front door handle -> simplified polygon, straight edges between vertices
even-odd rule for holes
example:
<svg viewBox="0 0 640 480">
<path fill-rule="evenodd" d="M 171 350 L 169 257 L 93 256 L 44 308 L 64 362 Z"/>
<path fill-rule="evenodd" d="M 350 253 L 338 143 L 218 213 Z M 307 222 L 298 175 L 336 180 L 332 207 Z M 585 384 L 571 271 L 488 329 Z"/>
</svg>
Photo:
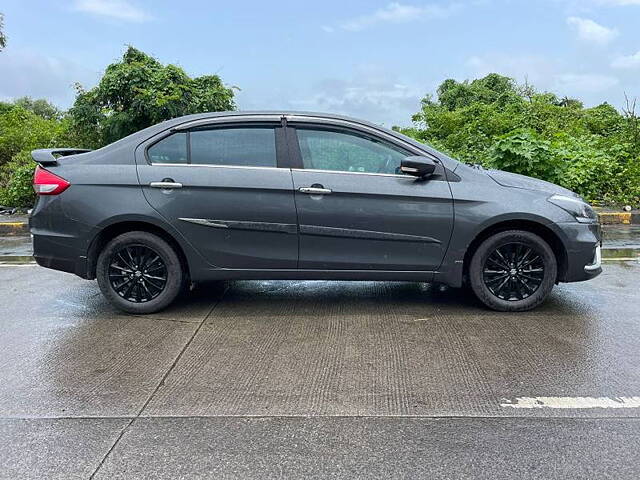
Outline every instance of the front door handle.
<svg viewBox="0 0 640 480">
<path fill-rule="evenodd" d="M 302 193 L 304 193 L 314 195 L 320 195 L 331 194 L 333 190 L 321 187 L 302 187 L 298 189 Z"/>
<path fill-rule="evenodd" d="M 152 182 L 148 185 L 153 188 L 168 189 L 174 189 L 181 188 L 183 187 L 182 183 L 180 183 L 172 181 L 162 180 L 164 181 L 156 182 Z"/>
</svg>

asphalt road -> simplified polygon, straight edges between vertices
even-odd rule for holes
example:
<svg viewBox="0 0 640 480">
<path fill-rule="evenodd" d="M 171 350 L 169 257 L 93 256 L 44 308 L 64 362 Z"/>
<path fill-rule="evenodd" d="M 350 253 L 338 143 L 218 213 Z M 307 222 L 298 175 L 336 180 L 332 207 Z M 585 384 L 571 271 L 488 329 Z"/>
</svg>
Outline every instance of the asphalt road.
<svg viewBox="0 0 640 480">
<path fill-rule="evenodd" d="M 612 478 L 640 478 L 640 263 L 607 264 L 604 273 L 592 282 L 557 286 L 550 300 L 534 312 L 504 315 L 483 309 L 470 295 L 458 290 L 443 291 L 418 283 L 330 282 L 243 282 L 204 286 L 164 312 L 150 316 L 129 316 L 116 312 L 102 298 L 95 283 L 31 265 L 0 266 L 0 478 L 430 478 Z"/>
</svg>

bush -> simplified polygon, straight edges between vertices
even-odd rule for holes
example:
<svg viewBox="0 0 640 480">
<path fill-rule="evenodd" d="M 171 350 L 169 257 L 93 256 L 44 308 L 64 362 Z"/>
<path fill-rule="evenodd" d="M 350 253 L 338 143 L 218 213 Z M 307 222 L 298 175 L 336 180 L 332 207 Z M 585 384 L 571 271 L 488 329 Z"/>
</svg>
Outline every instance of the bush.
<svg viewBox="0 0 640 480">
<path fill-rule="evenodd" d="M 63 123 L 56 119 L 46 119 L 34 113 L 19 106 L 15 106 L 0 116 L 0 166 L 7 163 L 18 153 L 24 150 L 30 150 L 38 148 L 45 148 L 58 146 L 65 133 Z"/>
<path fill-rule="evenodd" d="M 12 160 L 0 168 L 0 176 L 5 180 L 0 191 L 0 204 L 15 207 L 32 207 L 35 201 L 35 193 L 32 186 L 32 181 L 34 170 L 36 165 L 31 158 L 30 151 L 24 151 L 14 156 Z"/>
<path fill-rule="evenodd" d="M 443 82 L 437 90 L 437 100 L 428 94 L 422 101 L 422 109 L 412 117 L 414 124 L 411 128 L 398 130 L 468 163 L 479 163 L 483 165 L 539 178 L 565 186 L 591 201 L 640 206 L 640 120 L 630 107 L 622 114 L 606 103 L 592 108 L 585 108 L 579 100 L 558 97 L 550 92 L 537 92 L 529 85 L 519 86 L 509 78 L 491 74 L 484 78 L 472 81 L 459 82 L 450 79 Z"/>
<path fill-rule="evenodd" d="M 562 170 L 561 165 L 551 146 L 551 142 L 541 139 L 535 132 L 524 130 L 513 132 L 495 141 L 489 152 L 489 163 L 491 167 L 533 177 L 543 178 L 556 184 Z"/>
</svg>

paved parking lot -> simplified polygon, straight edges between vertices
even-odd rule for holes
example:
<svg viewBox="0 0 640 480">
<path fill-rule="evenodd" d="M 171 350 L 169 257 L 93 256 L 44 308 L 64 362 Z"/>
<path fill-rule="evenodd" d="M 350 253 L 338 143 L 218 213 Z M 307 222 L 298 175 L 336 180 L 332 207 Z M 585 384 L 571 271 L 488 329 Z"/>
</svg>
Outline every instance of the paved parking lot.
<svg viewBox="0 0 640 480">
<path fill-rule="evenodd" d="M 0 350 L 0 478 L 207 478 L 419 477 L 442 478 L 639 478 L 640 437 L 640 264 L 629 262 L 606 265 L 604 274 L 589 283 L 560 285 L 547 303 L 535 311 L 517 315 L 489 312 L 463 291 L 438 289 L 419 283 L 327 282 L 242 282 L 204 286 L 166 311 L 152 316 L 129 316 L 117 312 L 102 299 L 95 283 L 28 264 L 0 267 Z"/>
</svg>

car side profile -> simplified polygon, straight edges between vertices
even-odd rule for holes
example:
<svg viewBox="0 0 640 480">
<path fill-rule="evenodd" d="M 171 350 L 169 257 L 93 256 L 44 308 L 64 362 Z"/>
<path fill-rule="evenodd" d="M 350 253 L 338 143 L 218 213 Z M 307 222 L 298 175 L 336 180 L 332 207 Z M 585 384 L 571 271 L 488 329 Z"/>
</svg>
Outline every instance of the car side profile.
<svg viewBox="0 0 640 480">
<path fill-rule="evenodd" d="M 121 310 L 134 313 L 151 313 L 167 307 L 189 283 L 233 279 L 319 279 L 439 282 L 456 288 L 467 284 L 487 307 L 502 311 L 525 311 L 542 304 L 556 283 L 588 280 L 600 274 L 600 230 L 595 212 L 578 195 L 557 185 L 516 174 L 468 166 L 401 134 L 364 121 L 335 115 L 292 112 L 223 112 L 184 116 L 145 129 L 98 150 L 59 149 L 37 150 L 31 153 L 38 165 L 33 180 L 38 199 L 29 218 L 36 260 L 40 265 L 97 280 L 102 293 Z"/>
</svg>

